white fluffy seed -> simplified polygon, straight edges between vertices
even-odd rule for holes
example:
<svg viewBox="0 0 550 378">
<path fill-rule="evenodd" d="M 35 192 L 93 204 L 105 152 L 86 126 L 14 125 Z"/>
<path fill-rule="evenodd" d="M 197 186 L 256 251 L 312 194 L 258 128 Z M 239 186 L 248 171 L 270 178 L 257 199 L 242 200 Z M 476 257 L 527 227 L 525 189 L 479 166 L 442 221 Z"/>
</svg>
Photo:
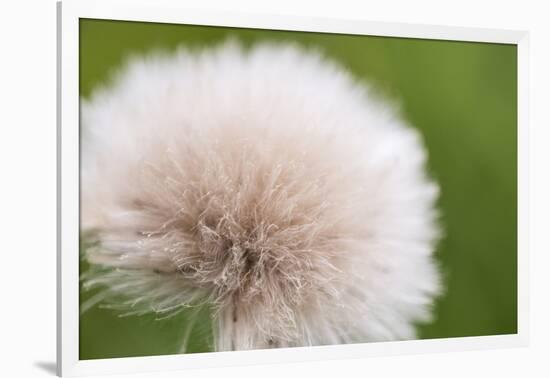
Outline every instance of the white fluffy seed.
<svg viewBox="0 0 550 378">
<path fill-rule="evenodd" d="M 432 255 L 438 234 L 434 207 L 438 190 L 425 173 L 425 152 L 417 132 L 406 125 L 389 104 L 375 97 L 365 84 L 358 83 L 342 68 L 319 54 L 290 45 L 265 44 L 246 50 L 232 42 L 204 51 L 179 50 L 176 54 L 156 54 L 130 62 L 111 85 L 95 92 L 89 101 L 82 101 L 82 138 L 81 223 L 84 231 L 92 231 L 99 243 L 84 254 L 91 264 L 104 268 L 85 277 L 86 286 L 98 285 L 129 311 L 167 313 L 183 307 L 208 302 L 216 308 L 214 325 L 217 350 L 317 345 L 414 338 L 414 323 L 428 320 L 431 303 L 440 290 L 439 277 Z"/>
</svg>

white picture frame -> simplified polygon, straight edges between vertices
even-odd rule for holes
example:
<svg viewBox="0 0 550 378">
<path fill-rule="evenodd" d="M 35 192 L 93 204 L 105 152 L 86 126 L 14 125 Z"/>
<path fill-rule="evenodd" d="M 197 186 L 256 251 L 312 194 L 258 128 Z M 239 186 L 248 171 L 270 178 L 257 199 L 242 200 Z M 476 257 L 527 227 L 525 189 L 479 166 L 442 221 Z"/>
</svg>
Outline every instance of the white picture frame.
<svg viewBox="0 0 550 378">
<path fill-rule="evenodd" d="M 295 17 L 267 14 L 255 14 L 187 9 L 181 6 L 177 0 L 147 0 L 92 2 L 75 0 L 58 3 L 58 199 L 60 205 L 58 210 L 57 305 L 57 371 L 60 376 L 73 376 L 166 371 L 205 367 L 214 367 L 329 359 L 340 359 L 387 355 L 442 352 L 524 346 L 528 344 L 528 247 L 527 243 L 528 141 L 528 33 L 523 31 L 499 30 L 373 22 L 353 20 Z M 343 345 L 284 349 L 262 350 L 90 360 L 79 360 L 79 135 L 79 18 L 105 19 L 203 25 L 382 36 L 517 44 L 518 61 L 518 333 L 513 335 L 488 336 Z"/>
</svg>

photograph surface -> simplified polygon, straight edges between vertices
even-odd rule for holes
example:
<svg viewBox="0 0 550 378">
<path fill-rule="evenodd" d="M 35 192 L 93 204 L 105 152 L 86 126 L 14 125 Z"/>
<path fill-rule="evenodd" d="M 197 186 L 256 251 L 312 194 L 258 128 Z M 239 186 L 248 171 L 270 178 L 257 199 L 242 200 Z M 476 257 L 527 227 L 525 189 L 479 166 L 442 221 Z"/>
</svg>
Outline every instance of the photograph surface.
<svg viewBox="0 0 550 378">
<path fill-rule="evenodd" d="M 90 19 L 79 20 L 80 157 L 80 277 L 79 355 L 81 360 L 160 355 L 509 334 L 517 334 L 517 45 L 503 44 Z"/>
</svg>

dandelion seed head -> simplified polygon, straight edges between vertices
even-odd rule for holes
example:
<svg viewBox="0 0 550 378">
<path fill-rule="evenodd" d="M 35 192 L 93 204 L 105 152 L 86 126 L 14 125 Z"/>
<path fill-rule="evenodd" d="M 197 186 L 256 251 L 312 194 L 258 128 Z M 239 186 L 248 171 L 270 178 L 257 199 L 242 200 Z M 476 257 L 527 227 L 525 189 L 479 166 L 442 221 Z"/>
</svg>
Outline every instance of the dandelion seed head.
<svg viewBox="0 0 550 378">
<path fill-rule="evenodd" d="M 82 102 L 83 137 L 82 142 L 81 223 L 84 230 L 91 230 L 99 242 L 84 255 L 92 265 L 103 268 L 85 279 L 88 286 L 98 286 L 132 311 L 166 313 L 208 301 L 215 307 L 214 327 L 217 350 L 226 350 L 331 344 L 414 338 L 414 322 L 429 320 L 430 306 L 440 290 L 439 276 L 431 254 L 438 236 L 435 207 L 438 187 L 425 175 L 425 151 L 418 133 L 401 119 L 393 106 L 375 96 L 366 84 L 357 82 L 346 70 L 317 53 L 291 45 L 264 44 L 247 50 L 232 42 L 205 51 L 182 50 L 135 59 L 120 71 L 115 81 Z"/>
</svg>

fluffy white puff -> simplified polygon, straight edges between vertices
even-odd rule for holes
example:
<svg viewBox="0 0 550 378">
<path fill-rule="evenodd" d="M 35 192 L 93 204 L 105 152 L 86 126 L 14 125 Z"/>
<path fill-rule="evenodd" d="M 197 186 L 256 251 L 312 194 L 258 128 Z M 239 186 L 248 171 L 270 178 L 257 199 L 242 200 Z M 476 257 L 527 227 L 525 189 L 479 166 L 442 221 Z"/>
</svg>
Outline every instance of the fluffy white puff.
<svg viewBox="0 0 550 378">
<path fill-rule="evenodd" d="M 85 258 L 99 269 L 84 277 L 86 287 L 103 286 L 105 296 L 134 312 L 167 313 L 206 302 L 213 305 L 216 350 L 223 350 L 316 345 L 415 338 L 414 323 L 428 320 L 433 299 L 440 291 L 439 274 L 432 255 L 438 234 L 435 207 L 438 188 L 425 174 L 425 152 L 417 131 L 407 126 L 390 105 L 374 97 L 366 85 L 356 82 L 344 69 L 319 54 L 292 45 L 262 44 L 247 50 L 232 42 L 204 51 L 178 50 L 175 54 L 157 53 L 128 63 L 111 85 L 95 92 L 89 101 L 81 101 L 82 134 L 81 223 L 83 231 L 92 231 L 98 243 L 86 251 Z"/>
</svg>

